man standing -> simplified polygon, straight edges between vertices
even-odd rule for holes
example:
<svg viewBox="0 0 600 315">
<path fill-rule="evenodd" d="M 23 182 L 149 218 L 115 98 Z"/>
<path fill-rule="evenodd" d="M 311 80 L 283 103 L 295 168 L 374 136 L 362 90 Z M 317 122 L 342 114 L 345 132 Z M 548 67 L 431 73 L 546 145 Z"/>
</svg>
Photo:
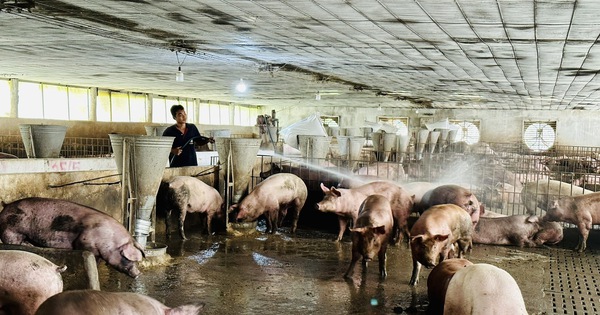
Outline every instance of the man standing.
<svg viewBox="0 0 600 315">
<path fill-rule="evenodd" d="M 175 137 L 169 157 L 170 167 L 194 166 L 198 166 L 196 152 L 194 145 L 194 141 L 198 145 L 203 145 L 209 143 L 214 143 L 214 140 L 211 136 L 210 138 L 201 136 L 196 126 L 190 123 L 186 123 L 187 119 L 187 115 L 183 106 L 181 105 L 173 105 L 170 110 L 172 116 L 177 123 L 165 129 L 162 135 Z"/>
</svg>

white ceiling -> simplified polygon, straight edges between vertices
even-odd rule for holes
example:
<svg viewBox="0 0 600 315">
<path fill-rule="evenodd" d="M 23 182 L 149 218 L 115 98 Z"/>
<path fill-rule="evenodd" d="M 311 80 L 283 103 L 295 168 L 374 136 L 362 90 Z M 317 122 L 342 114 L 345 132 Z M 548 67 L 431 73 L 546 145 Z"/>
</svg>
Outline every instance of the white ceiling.
<svg viewBox="0 0 600 315">
<path fill-rule="evenodd" d="M 155 0 L 0 0 L 0 78 L 6 78 L 154 93 L 162 95 L 194 97 L 206 100 L 281 107 L 318 105 L 323 106 L 378 106 L 406 108 L 525 109 L 598 109 L 600 93 L 600 48 L 597 44 L 600 34 L 600 1 L 454 0 L 202 0 L 159 1 Z M 241 78 L 251 87 L 244 96 L 234 93 L 235 83 Z M 185 82 L 174 82 L 178 64 L 176 50 L 185 76 Z M 321 101 L 314 100 L 317 90 L 323 95 Z"/>
</svg>

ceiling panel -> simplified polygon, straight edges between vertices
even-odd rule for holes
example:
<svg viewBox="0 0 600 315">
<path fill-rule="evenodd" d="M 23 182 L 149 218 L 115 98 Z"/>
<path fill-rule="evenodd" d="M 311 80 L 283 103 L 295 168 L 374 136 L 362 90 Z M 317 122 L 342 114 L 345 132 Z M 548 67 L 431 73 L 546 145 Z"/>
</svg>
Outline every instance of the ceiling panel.
<svg viewBox="0 0 600 315">
<path fill-rule="evenodd" d="M 523 1 L 505 0 L 371 0 L 351 1 L 329 0 L 265 0 L 261 1 L 231 0 L 123 1 L 89 0 L 0 0 L 0 77 L 143 92 L 242 104 L 280 107 L 314 105 L 316 89 L 336 91 L 322 106 L 419 108 L 578 109 L 597 109 L 600 61 L 597 43 L 600 33 L 600 2 L 592 0 Z M 236 95 L 231 88 L 241 77 L 253 87 L 247 95 Z M 185 75 L 185 82 L 175 82 L 174 74 L 180 64 Z"/>
</svg>

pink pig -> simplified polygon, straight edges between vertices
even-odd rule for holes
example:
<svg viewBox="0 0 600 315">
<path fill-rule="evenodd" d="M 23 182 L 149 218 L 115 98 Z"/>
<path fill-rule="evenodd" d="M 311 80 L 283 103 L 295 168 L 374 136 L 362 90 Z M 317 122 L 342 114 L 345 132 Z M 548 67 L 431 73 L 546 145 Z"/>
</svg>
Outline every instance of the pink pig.
<svg viewBox="0 0 600 315">
<path fill-rule="evenodd" d="M 135 263 L 142 260 L 144 256 L 144 249 L 133 238 L 122 224 L 107 214 L 92 208 L 65 200 L 33 197 L 21 199 L 6 205 L 0 215 L 0 240 L 5 244 L 28 245 L 66 249 L 87 250 L 94 254 L 97 260 L 101 258 L 114 268 L 133 277 L 137 277 L 140 273 Z"/>
<path fill-rule="evenodd" d="M 186 304 L 173 308 L 166 306 L 155 299 L 145 295 L 129 292 L 108 292 L 93 290 L 69 290 L 53 296 L 44 302 L 39 308 L 35 314 L 38 315 L 78 315 L 82 314 L 91 315 L 113 315 L 117 314 L 140 315 L 199 315 L 204 307 L 203 303 Z"/>
</svg>

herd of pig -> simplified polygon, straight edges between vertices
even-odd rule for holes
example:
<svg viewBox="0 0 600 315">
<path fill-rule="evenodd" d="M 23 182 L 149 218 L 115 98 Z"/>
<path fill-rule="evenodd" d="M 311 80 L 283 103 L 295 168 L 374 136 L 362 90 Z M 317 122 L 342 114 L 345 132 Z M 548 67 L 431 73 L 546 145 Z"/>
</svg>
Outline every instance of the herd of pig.
<svg viewBox="0 0 600 315">
<path fill-rule="evenodd" d="M 428 278 L 430 299 L 439 301 L 448 314 L 463 314 L 460 304 L 474 308 L 482 307 L 483 299 L 472 299 L 474 294 L 480 295 L 482 285 L 491 290 L 502 287 L 518 287 L 506 272 L 485 264 L 472 264 L 463 258 L 471 250 L 473 243 L 503 245 L 532 246 L 557 243 L 563 239 L 562 227 L 557 221 L 576 224 L 581 233 L 577 251 L 584 251 L 591 226 L 600 222 L 600 193 L 583 194 L 532 202 L 546 210 L 546 216 L 526 215 L 502 216 L 486 210 L 471 191 L 458 185 L 418 182 L 401 184 L 379 180 L 352 188 L 327 187 L 321 183 L 323 199 L 314 205 L 317 210 L 336 214 L 339 219 L 339 232 L 335 241 L 341 241 L 349 223 L 352 240 L 352 258 L 344 277 L 351 278 L 358 260 L 362 259 L 363 268 L 377 256 L 381 278 L 386 278 L 386 251 L 388 246 L 401 242 L 406 236 L 412 253 L 413 271 L 409 284 L 417 286 L 421 265 L 434 269 Z M 135 264 L 144 258 L 144 250 L 118 221 L 101 211 L 65 200 L 32 197 L 2 204 L 0 215 L 0 239 L 2 243 L 90 251 L 98 259 L 133 278 L 141 274 Z M 0 314 L 37 314 L 57 314 L 76 314 L 85 305 L 91 308 L 109 301 L 116 307 L 106 313 L 86 311 L 91 314 L 111 314 L 141 307 L 152 308 L 142 314 L 199 314 L 202 304 L 185 305 L 172 309 L 149 297 L 132 293 L 113 293 L 97 291 L 62 291 L 61 273 L 67 266 L 58 266 L 37 255 L 22 251 L 11 250 L 0 253 L 0 270 L 4 271 L 0 284 Z M 275 233 L 289 212 L 292 219 L 291 233 L 294 233 L 309 192 L 303 180 L 294 174 L 278 173 L 266 178 L 238 203 L 225 210 L 221 195 L 213 188 L 192 176 L 176 176 L 163 184 L 167 218 L 167 238 L 171 211 L 179 213 L 179 234 L 185 240 L 184 223 L 187 214 L 196 212 L 205 214 L 208 233 L 212 233 L 212 218 L 221 219 L 227 210 L 238 221 L 254 221 L 261 217 L 266 219 L 268 233 Z M 513 298 L 521 298 L 510 305 L 525 312 L 520 291 Z M 409 230 L 409 218 L 412 214 L 417 219 Z M 461 292 L 451 294 L 439 292 Z"/>
</svg>

